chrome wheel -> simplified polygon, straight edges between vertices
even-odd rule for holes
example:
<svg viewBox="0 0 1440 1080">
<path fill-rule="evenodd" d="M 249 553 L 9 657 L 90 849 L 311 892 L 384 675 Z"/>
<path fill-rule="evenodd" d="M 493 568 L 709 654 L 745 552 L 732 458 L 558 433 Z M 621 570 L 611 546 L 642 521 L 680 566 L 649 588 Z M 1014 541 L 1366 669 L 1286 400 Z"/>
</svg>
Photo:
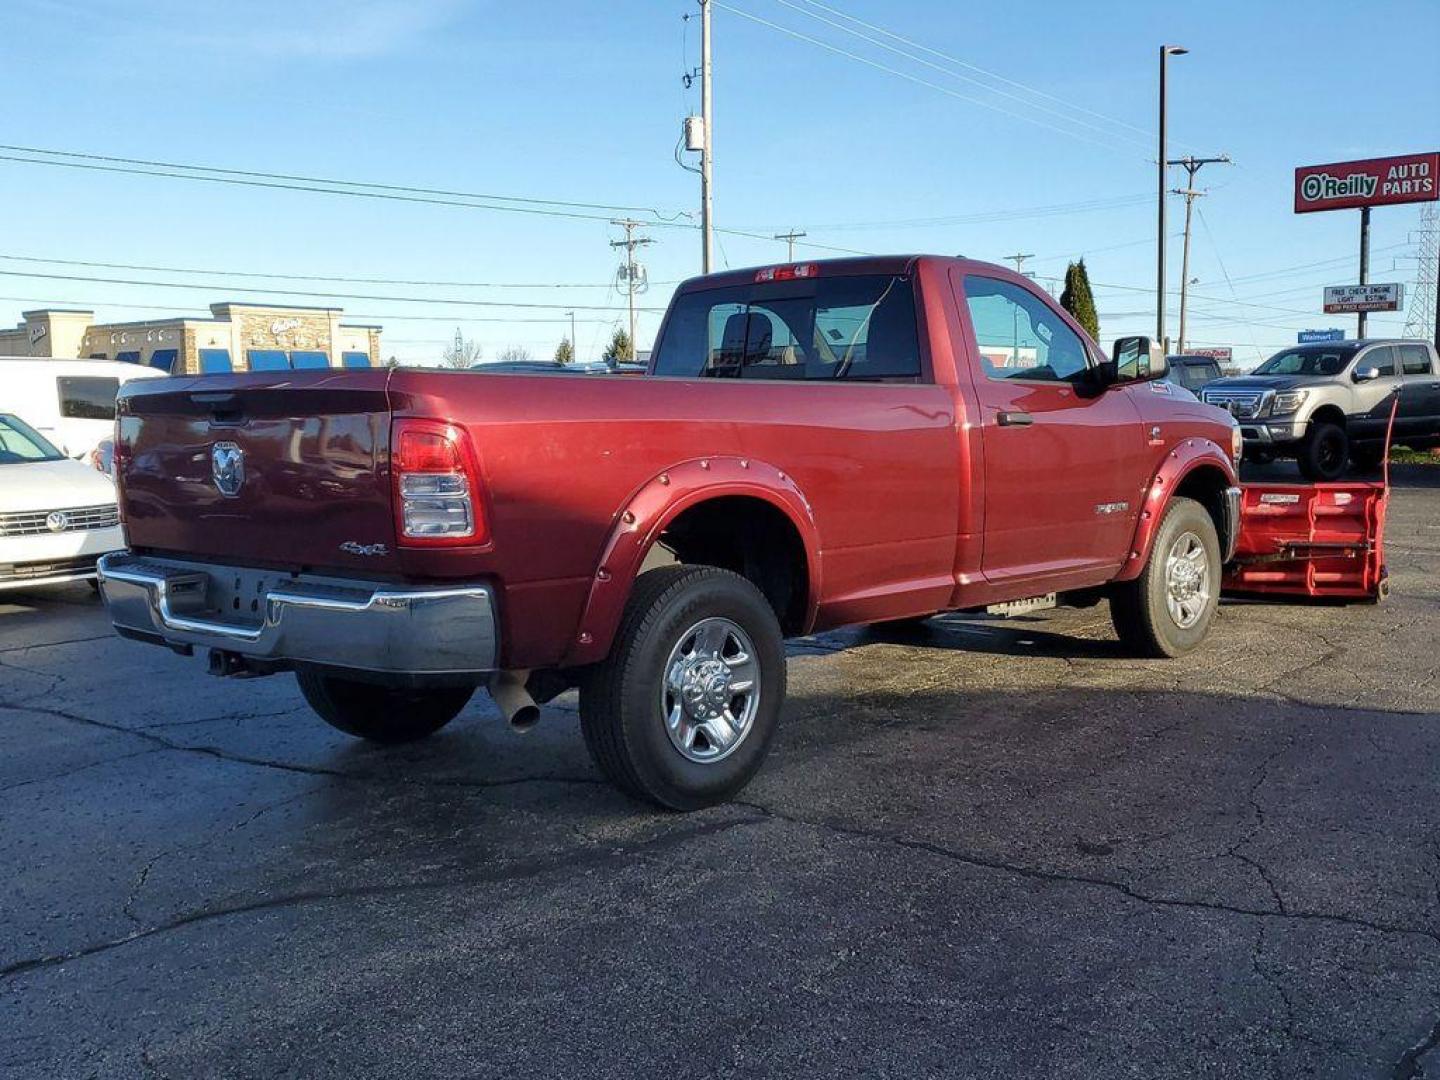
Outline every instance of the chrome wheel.
<svg viewBox="0 0 1440 1080">
<path fill-rule="evenodd" d="M 722 760 L 737 749 L 752 729 L 760 698 L 760 673 L 754 645 L 741 626 L 726 618 L 712 617 L 700 620 L 682 634 L 666 662 L 660 696 L 667 733 L 673 746 L 688 760 L 707 764 Z"/>
<path fill-rule="evenodd" d="M 1198 535 L 1188 531 L 1181 534 L 1171 547 L 1166 560 L 1165 571 L 1166 603 L 1171 620 L 1182 629 L 1193 627 L 1203 616 L 1211 597 L 1211 575 L 1208 557 L 1203 543 Z"/>
</svg>

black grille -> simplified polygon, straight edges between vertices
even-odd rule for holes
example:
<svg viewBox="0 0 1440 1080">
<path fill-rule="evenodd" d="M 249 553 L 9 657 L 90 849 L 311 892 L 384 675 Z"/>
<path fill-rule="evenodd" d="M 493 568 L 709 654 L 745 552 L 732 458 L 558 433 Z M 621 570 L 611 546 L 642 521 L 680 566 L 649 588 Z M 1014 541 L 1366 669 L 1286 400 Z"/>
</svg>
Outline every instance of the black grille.
<svg viewBox="0 0 1440 1080">
<path fill-rule="evenodd" d="M 89 555 L 70 559 L 10 564 L 0 563 L 0 581 L 32 580 L 68 574 L 94 571 L 99 555 Z"/>
</svg>

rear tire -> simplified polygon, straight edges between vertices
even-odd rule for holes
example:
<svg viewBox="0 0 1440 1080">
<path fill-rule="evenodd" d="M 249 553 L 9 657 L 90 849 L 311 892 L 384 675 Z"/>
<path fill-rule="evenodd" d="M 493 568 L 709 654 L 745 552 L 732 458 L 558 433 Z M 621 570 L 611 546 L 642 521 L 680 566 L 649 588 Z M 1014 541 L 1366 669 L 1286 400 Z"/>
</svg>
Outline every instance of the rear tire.
<svg viewBox="0 0 1440 1080">
<path fill-rule="evenodd" d="M 1325 421 L 1312 421 L 1306 437 L 1299 450 L 1298 461 L 1302 475 L 1313 481 L 1336 481 L 1344 474 L 1345 466 L 1350 454 L 1350 442 L 1346 430 L 1340 425 Z"/>
<path fill-rule="evenodd" d="M 653 569 L 637 579 L 608 658 L 590 671 L 581 686 L 580 720 L 587 747 L 600 772 L 625 793 L 668 809 L 689 811 L 725 802 L 743 788 L 760 768 L 776 730 L 785 693 L 786 669 L 781 628 L 767 600 L 751 582 L 730 571 L 705 566 L 675 565 Z"/>
<path fill-rule="evenodd" d="M 381 744 L 393 745 L 419 740 L 443 728 L 465 707 L 474 692 L 474 687 L 410 690 L 393 688 L 301 670 L 296 675 L 301 692 L 312 709 L 331 726 L 347 734 Z"/>
<path fill-rule="evenodd" d="M 1218 607 L 1221 573 L 1220 547 L 1214 522 L 1204 507 L 1194 500 L 1178 497 L 1172 500 L 1156 533 L 1145 568 L 1135 580 L 1116 584 L 1111 593 L 1111 619 L 1122 642 L 1137 655 L 1154 658 L 1174 658 L 1193 651 L 1206 636 Z"/>
</svg>

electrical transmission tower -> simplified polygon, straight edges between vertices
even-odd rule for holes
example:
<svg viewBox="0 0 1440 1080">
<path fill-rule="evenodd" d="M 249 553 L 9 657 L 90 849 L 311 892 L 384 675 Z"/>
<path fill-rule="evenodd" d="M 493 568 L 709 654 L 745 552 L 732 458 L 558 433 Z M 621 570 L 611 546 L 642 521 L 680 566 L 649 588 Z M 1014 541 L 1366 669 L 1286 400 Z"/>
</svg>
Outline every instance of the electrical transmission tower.
<svg viewBox="0 0 1440 1080">
<path fill-rule="evenodd" d="M 1403 333 L 1403 337 L 1436 340 L 1440 337 L 1440 298 L 1437 277 L 1440 273 L 1440 213 L 1435 202 L 1422 203 L 1417 257 L 1419 261 L 1416 283 L 1411 298 Z"/>
<path fill-rule="evenodd" d="M 625 228 L 625 240 L 610 241 L 611 248 L 624 248 L 626 253 L 624 263 L 618 268 L 617 279 L 625 285 L 629 308 L 629 331 L 633 360 L 638 356 L 638 346 L 636 342 L 635 297 L 637 291 L 642 292 L 648 288 L 648 275 L 644 267 L 636 262 L 634 256 L 636 247 L 652 243 L 651 238 L 635 235 L 635 230 L 644 226 L 644 222 L 628 219 L 611 220 L 611 224 Z"/>
</svg>

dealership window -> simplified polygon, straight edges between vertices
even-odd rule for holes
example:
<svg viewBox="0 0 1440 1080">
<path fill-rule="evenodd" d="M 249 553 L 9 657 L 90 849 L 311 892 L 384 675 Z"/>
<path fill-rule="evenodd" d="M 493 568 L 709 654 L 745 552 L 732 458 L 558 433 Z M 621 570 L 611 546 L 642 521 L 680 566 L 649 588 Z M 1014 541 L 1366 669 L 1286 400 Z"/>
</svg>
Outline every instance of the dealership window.
<svg viewBox="0 0 1440 1080">
<path fill-rule="evenodd" d="M 137 350 L 131 351 L 121 351 L 116 354 L 116 361 L 136 364 L 140 363 L 141 352 Z"/>
<path fill-rule="evenodd" d="M 232 360 L 228 349 L 211 348 L 213 349 L 199 349 L 198 355 L 201 374 L 228 373 L 233 370 Z"/>
<path fill-rule="evenodd" d="M 249 371 L 259 371 L 289 370 L 290 365 L 285 351 L 275 350 L 252 349 L 247 351 L 246 355 Z"/>
<path fill-rule="evenodd" d="M 342 366 L 349 368 L 367 368 L 371 366 L 369 355 L 365 352 L 355 351 L 347 351 L 342 353 Z"/>
<path fill-rule="evenodd" d="M 57 387 L 60 415 L 67 418 L 102 420 L 114 420 L 116 399 L 119 388 L 119 379 L 112 377 L 87 377 L 57 377 Z"/>
<path fill-rule="evenodd" d="M 289 354 L 289 364 L 295 369 L 309 369 L 326 368 L 330 367 L 328 355 L 323 351 L 300 350 L 292 350 Z"/>
<path fill-rule="evenodd" d="M 178 349 L 157 349 L 151 355 L 149 363 L 151 367 L 171 374 L 175 373 L 176 362 L 178 357 Z"/>
</svg>

